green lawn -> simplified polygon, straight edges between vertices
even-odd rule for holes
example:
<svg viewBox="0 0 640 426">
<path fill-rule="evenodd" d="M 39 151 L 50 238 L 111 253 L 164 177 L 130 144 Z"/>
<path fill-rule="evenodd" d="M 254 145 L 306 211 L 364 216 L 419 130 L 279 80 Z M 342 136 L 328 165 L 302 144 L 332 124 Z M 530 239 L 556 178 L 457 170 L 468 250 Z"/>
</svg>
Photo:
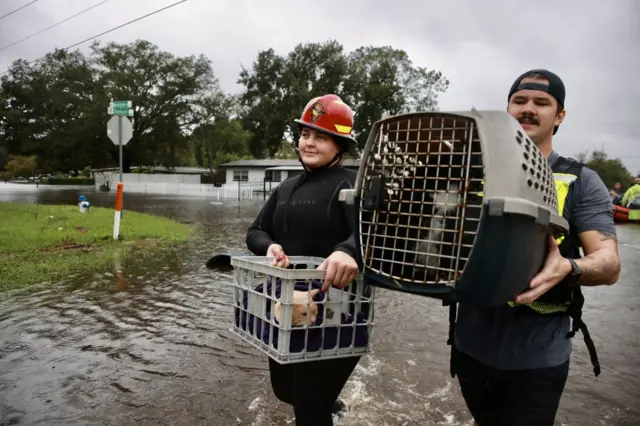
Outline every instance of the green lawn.
<svg viewBox="0 0 640 426">
<path fill-rule="evenodd" d="M 167 218 L 130 211 L 126 211 L 120 226 L 120 237 L 118 241 L 112 240 L 114 209 L 92 207 L 88 213 L 81 214 L 76 205 L 43 205 L 0 203 L 0 291 L 48 281 L 52 281 L 71 273 L 97 269 L 113 260 L 114 256 L 122 256 L 132 250 L 147 251 L 159 246 L 184 241 L 189 238 L 193 230 L 189 225 L 181 224 Z"/>
</svg>

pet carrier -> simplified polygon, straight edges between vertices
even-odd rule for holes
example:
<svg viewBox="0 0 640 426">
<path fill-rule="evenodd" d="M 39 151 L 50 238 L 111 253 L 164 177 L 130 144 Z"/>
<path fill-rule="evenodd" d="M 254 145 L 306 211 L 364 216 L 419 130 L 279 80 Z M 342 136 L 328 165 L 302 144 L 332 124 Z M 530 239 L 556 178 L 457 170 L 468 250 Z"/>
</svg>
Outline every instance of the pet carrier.
<svg viewBox="0 0 640 426">
<path fill-rule="evenodd" d="M 385 118 L 375 123 L 367 141 L 354 190 L 340 196 L 357 207 L 356 231 L 359 255 L 364 267 L 363 276 L 367 284 L 442 299 L 454 299 L 479 306 L 494 306 L 505 303 L 527 287 L 529 282 L 542 267 L 546 253 L 548 233 L 566 234 L 569 225 L 557 212 L 557 199 L 553 175 L 545 159 L 513 117 L 505 112 L 472 110 L 465 112 L 429 112 L 404 114 Z"/>
<path fill-rule="evenodd" d="M 234 268 L 234 294 L 233 298 L 234 314 L 232 332 L 276 361 L 283 364 L 368 354 L 372 352 L 370 341 L 373 324 L 373 311 L 374 287 L 364 286 L 361 275 L 344 289 L 331 288 L 324 294 L 321 290 L 325 271 L 315 270 L 325 259 L 315 257 L 291 256 L 289 270 L 271 266 L 274 257 L 238 256 L 231 258 L 231 264 Z"/>
</svg>

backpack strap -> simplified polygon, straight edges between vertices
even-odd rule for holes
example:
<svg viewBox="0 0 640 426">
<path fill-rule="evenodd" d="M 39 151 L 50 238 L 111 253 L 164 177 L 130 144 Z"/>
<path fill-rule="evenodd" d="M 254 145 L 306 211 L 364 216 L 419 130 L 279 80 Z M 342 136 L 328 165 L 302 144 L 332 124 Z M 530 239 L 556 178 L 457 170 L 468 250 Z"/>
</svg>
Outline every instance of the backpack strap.
<svg viewBox="0 0 640 426">
<path fill-rule="evenodd" d="M 584 166 L 583 164 L 572 158 L 567 158 L 560 155 L 552 167 L 552 173 L 565 173 L 574 175 L 578 177 L 580 176 L 581 171 Z"/>
<path fill-rule="evenodd" d="M 580 331 L 582 332 L 585 344 L 588 350 L 594 373 L 596 377 L 601 373 L 601 369 L 596 349 L 588 329 L 582 318 L 582 308 L 584 304 L 584 296 L 579 286 L 573 290 L 573 299 L 569 307 L 568 313 L 572 320 L 572 328 L 567 337 L 570 338 L 574 337 L 576 332 Z M 584 165 L 573 158 L 567 158 L 560 156 L 552 168 L 553 173 L 563 173 L 575 175 L 579 178 Z"/>
</svg>

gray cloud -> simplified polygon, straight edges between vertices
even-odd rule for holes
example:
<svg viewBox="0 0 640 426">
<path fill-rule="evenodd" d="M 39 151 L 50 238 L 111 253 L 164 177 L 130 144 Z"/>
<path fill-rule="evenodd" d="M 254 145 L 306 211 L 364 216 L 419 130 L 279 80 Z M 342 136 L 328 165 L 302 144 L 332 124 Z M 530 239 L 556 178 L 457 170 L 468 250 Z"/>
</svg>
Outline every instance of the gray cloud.
<svg viewBox="0 0 640 426">
<path fill-rule="evenodd" d="M 299 42 L 337 39 L 348 51 L 363 45 L 389 45 L 406 50 L 415 63 L 442 71 L 451 81 L 450 89 L 440 97 L 441 110 L 478 109 L 505 109 L 508 89 L 515 78 L 526 69 L 544 67 L 563 77 L 567 90 L 567 117 L 555 140 L 555 149 L 565 155 L 574 155 L 582 151 L 604 148 L 610 156 L 620 157 L 632 173 L 640 172 L 640 128 L 636 123 L 640 114 L 640 85 L 637 78 L 640 72 L 640 3 L 634 0 L 599 1 L 585 0 L 519 2 L 503 0 L 429 2 L 364 0 L 311 2 L 238 0 L 232 1 L 190 0 L 185 3 L 105 36 L 100 40 L 126 43 L 139 38 L 146 39 L 177 55 L 206 54 L 213 62 L 214 70 L 225 90 L 238 91 L 237 79 L 241 64 L 249 65 L 259 50 L 272 47 L 283 55 Z M 0 53 L 0 71 L 17 58 L 36 59 L 55 47 L 65 47 L 173 2 L 174 0 L 111 1 L 71 21 Z M 42 0 L 0 22 L 0 46 L 4 45 L 56 22 L 100 0 Z M 2 0 L 0 15 L 25 4 L 26 0 Z"/>
</svg>

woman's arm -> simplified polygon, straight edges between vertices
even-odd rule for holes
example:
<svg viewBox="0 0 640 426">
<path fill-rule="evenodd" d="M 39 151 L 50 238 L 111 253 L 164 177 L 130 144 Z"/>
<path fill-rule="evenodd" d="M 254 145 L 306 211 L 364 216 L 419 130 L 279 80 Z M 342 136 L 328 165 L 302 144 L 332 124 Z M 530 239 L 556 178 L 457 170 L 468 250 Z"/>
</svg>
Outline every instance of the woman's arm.
<svg viewBox="0 0 640 426">
<path fill-rule="evenodd" d="M 340 251 L 345 253 L 354 259 L 357 259 L 356 250 L 355 228 L 356 206 L 352 204 L 350 205 L 345 202 L 337 201 L 340 205 L 343 213 L 342 216 L 344 223 L 346 224 L 349 231 L 349 237 L 345 240 L 339 243 L 334 247 L 334 251 Z M 340 186 L 338 192 L 342 189 L 353 189 L 353 183 L 345 180 Z"/>
<path fill-rule="evenodd" d="M 256 218 L 248 230 L 246 238 L 246 243 L 249 250 L 256 255 L 261 256 L 265 256 L 270 245 L 275 244 L 272 227 L 273 217 L 277 201 L 277 192 L 278 188 L 276 188 L 269 198 Z"/>
<path fill-rule="evenodd" d="M 356 262 L 357 256 L 355 234 L 355 217 L 356 209 L 355 205 L 348 205 L 344 202 L 336 201 L 341 204 L 342 218 L 345 222 L 349 231 L 349 237 L 335 246 L 333 253 L 317 268 L 326 271 L 325 278 L 323 284 L 322 291 L 325 292 L 331 286 L 342 288 L 352 281 L 356 276 L 360 265 Z M 352 188 L 354 185 L 346 180 L 347 184 L 344 188 L 338 189 Z"/>
</svg>

